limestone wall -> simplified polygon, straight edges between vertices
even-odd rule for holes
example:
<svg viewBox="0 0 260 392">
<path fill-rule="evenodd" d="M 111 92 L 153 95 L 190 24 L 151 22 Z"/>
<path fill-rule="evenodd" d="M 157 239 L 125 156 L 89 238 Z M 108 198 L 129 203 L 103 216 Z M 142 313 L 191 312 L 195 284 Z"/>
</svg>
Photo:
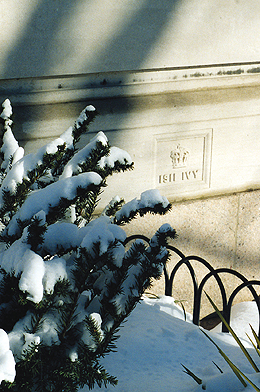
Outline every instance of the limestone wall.
<svg viewBox="0 0 260 392">
<path fill-rule="evenodd" d="M 258 61 L 260 53 L 260 4 L 258 0 L 184 0 L 46 0 L 1 0 L 0 19 L 0 79 L 41 76 L 149 69 L 182 66 Z"/>
<path fill-rule="evenodd" d="M 109 73 L 0 81 L 0 97 L 2 101 L 7 95 L 11 100 L 14 107 L 15 134 L 28 152 L 58 136 L 72 123 L 86 104 L 94 104 L 100 114 L 90 128 L 90 132 L 83 139 L 84 144 L 99 130 L 105 131 L 111 143 L 127 150 L 135 161 L 135 171 L 112 177 L 102 199 L 102 207 L 117 193 L 127 199 L 135 197 L 146 189 L 157 188 L 172 201 L 186 200 L 260 188 L 260 161 L 258 157 L 260 146 L 259 132 L 260 124 L 260 69 L 257 64 L 244 65 L 211 66 L 154 71 L 124 72 Z"/>
</svg>

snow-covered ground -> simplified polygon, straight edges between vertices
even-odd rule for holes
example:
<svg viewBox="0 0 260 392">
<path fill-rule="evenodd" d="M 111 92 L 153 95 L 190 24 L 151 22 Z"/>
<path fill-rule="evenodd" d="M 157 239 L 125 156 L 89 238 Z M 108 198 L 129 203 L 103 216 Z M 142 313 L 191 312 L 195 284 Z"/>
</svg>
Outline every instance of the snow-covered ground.
<svg viewBox="0 0 260 392">
<path fill-rule="evenodd" d="M 144 298 L 137 306 L 120 331 L 120 337 L 117 342 L 117 352 L 109 354 L 102 362 L 107 371 L 118 378 L 118 385 L 114 387 L 103 388 L 95 387 L 94 392 L 102 391 L 115 392 L 194 392 L 204 390 L 211 392 L 223 392 L 256 391 L 249 385 L 245 388 L 230 369 L 213 344 L 205 337 L 200 328 L 192 324 L 190 315 L 186 315 L 188 320 L 184 322 L 182 309 L 175 303 L 173 298 L 164 296 L 158 299 Z M 244 373 L 260 388 L 260 373 L 255 373 L 251 366 L 242 353 L 240 348 L 235 343 L 233 337 L 228 334 L 219 332 L 221 327 L 217 326 L 214 331 L 207 331 L 210 336 L 230 358 L 240 370 Z M 256 306 L 253 301 L 234 305 L 232 315 L 232 325 L 237 334 L 244 339 L 244 343 L 249 350 L 256 362 L 260 367 L 260 361 L 244 332 L 250 333 L 249 322 L 258 332 L 258 316 Z M 189 376 L 185 373 L 181 363 L 203 380 L 203 384 L 199 385 Z M 214 364 L 213 361 L 223 370 L 222 374 Z M 81 392 L 87 392 L 88 388 L 83 388 Z"/>
</svg>

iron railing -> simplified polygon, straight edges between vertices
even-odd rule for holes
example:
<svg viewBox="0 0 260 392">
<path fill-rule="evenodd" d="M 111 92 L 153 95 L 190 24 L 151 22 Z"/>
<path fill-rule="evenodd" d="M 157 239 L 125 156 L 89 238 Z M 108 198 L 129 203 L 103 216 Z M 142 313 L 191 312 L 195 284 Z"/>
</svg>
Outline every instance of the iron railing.
<svg viewBox="0 0 260 392">
<path fill-rule="evenodd" d="M 165 288 L 165 296 L 172 296 L 174 279 L 180 267 L 184 265 L 188 268 L 193 284 L 193 316 L 192 320 L 194 324 L 199 325 L 202 295 L 203 291 L 205 285 L 212 276 L 215 280 L 220 290 L 222 305 L 222 314 L 229 325 L 230 322 L 231 312 L 231 308 L 234 300 L 237 295 L 243 288 L 247 287 L 250 291 L 257 305 L 259 317 L 258 324 L 258 335 L 260 338 L 260 300 L 254 286 L 260 286 L 260 281 L 256 280 L 249 280 L 237 271 L 227 268 L 219 268 L 215 269 L 211 264 L 201 257 L 197 256 L 186 256 L 177 248 L 171 245 L 167 245 L 168 250 L 179 257 L 179 259 L 170 273 L 168 273 L 167 268 L 164 268 Z M 228 298 L 226 289 L 220 275 L 224 274 L 234 276 L 242 282 L 232 291 Z M 195 261 L 207 268 L 208 272 L 202 279 L 200 283 L 198 283 L 194 267 L 190 262 Z M 125 241 L 126 244 L 136 239 L 140 239 L 149 244 L 149 238 L 143 235 L 131 235 Z M 228 330 L 224 323 L 222 323 L 222 332 L 228 332 Z"/>
</svg>

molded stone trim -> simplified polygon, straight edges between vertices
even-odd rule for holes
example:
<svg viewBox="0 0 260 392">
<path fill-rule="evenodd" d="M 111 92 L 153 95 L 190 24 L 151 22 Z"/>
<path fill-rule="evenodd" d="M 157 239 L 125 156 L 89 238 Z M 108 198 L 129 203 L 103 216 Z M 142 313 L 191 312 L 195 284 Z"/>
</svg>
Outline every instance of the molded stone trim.
<svg viewBox="0 0 260 392">
<path fill-rule="evenodd" d="M 59 75 L 46 77 L 32 78 L 10 79 L 0 80 L 0 99 L 3 100 L 8 96 L 14 104 L 25 105 L 74 102 L 83 100 L 87 97 L 93 99 L 161 94 L 191 91 L 195 90 L 232 88 L 250 86 L 255 86 L 260 84 L 260 62 L 251 63 L 224 64 L 203 66 L 192 66 L 132 71 L 111 72 L 74 75 Z"/>
</svg>

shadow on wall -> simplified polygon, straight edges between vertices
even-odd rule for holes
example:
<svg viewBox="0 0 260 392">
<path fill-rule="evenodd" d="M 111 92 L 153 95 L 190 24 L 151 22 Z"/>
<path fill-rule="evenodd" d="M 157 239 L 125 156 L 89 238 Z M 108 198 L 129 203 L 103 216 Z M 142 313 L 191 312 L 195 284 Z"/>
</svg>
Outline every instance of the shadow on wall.
<svg viewBox="0 0 260 392">
<path fill-rule="evenodd" d="M 122 0 L 118 1 L 114 0 L 33 0 L 25 8 L 26 0 L 21 0 L 21 21 L 18 17 L 15 39 L 7 51 L 0 54 L 1 62 L 4 66 L 0 79 L 21 78 L 35 78 L 45 76 L 68 75 L 141 69 L 151 51 L 156 47 L 168 24 L 178 12 L 181 0 Z M 16 106 L 13 102 L 14 108 L 17 136 L 23 147 L 31 138 L 35 139 L 38 134 L 31 134 L 34 123 L 46 121 L 47 126 L 58 119 L 64 118 L 61 133 L 69 125 L 86 104 L 93 103 L 103 117 L 114 113 L 112 124 L 113 129 L 120 129 L 124 120 L 132 111 L 136 110 L 136 103 L 131 98 L 117 99 L 107 99 L 96 101 L 87 96 L 83 103 L 68 102 L 65 107 L 61 105 Z M 50 129 L 45 133 L 41 131 L 41 137 L 50 138 Z M 22 11 L 26 10 L 32 12 L 25 17 Z M 100 118 L 95 122 L 94 127 L 104 120 Z M 4 91 L 5 97 L 9 95 Z M 17 129 L 18 123 L 22 125 Z M 125 79 L 121 78 L 123 84 Z"/>
<path fill-rule="evenodd" d="M 76 4 L 77 0 L 48 1 L 40 0 L 35 8 L 32 1 L 31 14 L 27 21 L 25 26 L 23 26 L 23 18 L 21 15 L 20 28 L 17 32 L 14 42 L 5 59 L 5 68 L 2 79 L 30 77 L 39 77 L 47 74 L 51 64 L 54 60 L 65 55 L 63 51 L 62 47 L 56 47 L 54 43 L 60 28 L 64 21 L 68 19 L 71 11 Z"/>
<path fill-rule="evenodd" d="M 220 0 L 216 2 L 205 0 L 199 3 L 195 0 L 183 1 L 177 0 L 31 0 L 1 0 L 0 23 L 2 27 L 0 35 L 0 79 L 23 77 L 37 77 L 46 75 L 91 73 L 150 68 L 197 65 L 206 64 L 254 61 L 258 61 L 260 44 L 259 33 L 259 16 L 260 6 L 257 0 L 249 2 Z"/>
<path fill-rule="evenodd" d="M 5 69 L 1 77 L 3 79 L 11 78 L 47 76 L 66 73 L 70 74 L 141 69 L 149 53 L 156 44 L 169 20 L 173 15 L 180 0 L 149 0 L 129 1 L 123 0 L 119 2 L 107 0 L 43 0 L 38 1 L 24 27 L 19 30 L 12 46 L 4 59 Z"/>
</svg>

